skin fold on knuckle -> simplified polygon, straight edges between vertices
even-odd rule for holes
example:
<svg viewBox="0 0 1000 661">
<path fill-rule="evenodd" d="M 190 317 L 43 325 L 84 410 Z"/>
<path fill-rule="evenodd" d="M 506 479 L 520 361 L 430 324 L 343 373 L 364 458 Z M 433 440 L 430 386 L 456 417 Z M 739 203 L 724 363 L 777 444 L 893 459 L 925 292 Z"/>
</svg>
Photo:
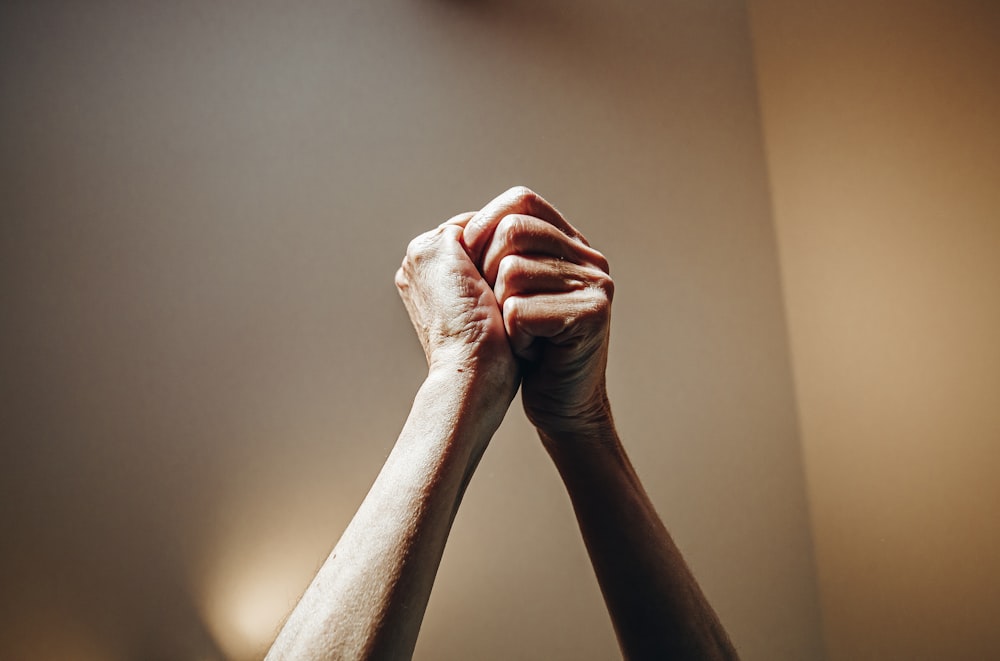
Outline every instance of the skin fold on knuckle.
<svg viewBox="0 0 1000 661">
<path fill-rule="evenodd" d="M 609 305 L 613 300 L 615 289 L 615 284 L 610 275 L 603 271 L 595 276 L 591 279 L 590 288 L 601 292 Z"/>
<path fill-rule="evenodd" d="M 580 261 L 586 254 L 581 257 L 579 243 L 573 236 L 569 235 L 561 228 L 544 219 L 531 215 L 520 214 L 510 216 L 509 241 L 513 249 L 521 252 L 525 252 L 534 249 L 559 256 L 569 260 Z"/>
<path fill-rule="evenodd" d="M 405 274 L 404 269 L 402 266 L 395 272 L 394 279 L 394 283 L 397 288 L 401 291 L 406 289 L 409 285 L 408 280 Z"/>
<path fill-rule="evenodd" d="M 413 255 L 421 251 L 424 243 L 426 234 L 422 233 L 414 237 L 408 242 L 405 253 L 406 257 L 409 258 Z"/>
<path fill-rule="evenodd" d="M 495 290 L 498 290 L 497 299 L 501 304 L 512 292 L 519 291 L 525 279 L 531 276 L 527 272 L 527 259 L 519 255 L 511 254 L 502 258 L 497 268 Z"/>
<path fill-rule="evenodd" d="M 407 247 L 405 255 L 408 261 L 415 264 L 420 262 L 433 255 L 436 251 L 436 246 L 439 238 L 443 231 L 443 227 L 439 227 L 419 235 L 410 241 Z"/>
<path fill-rule="evenodd" d="M 517 346 L 524 344 L 523 340 L 526 334 L 522 326 L 523 310 L 524 301 L 520 297 L 514 296 L 508 296 L 502 304 L 502 317 L 507 331 L 513 344 Z"/>
<path fill-rule="evenodd" d="M 539 202 L 539 195 L 525 185 L 517 185 L 510 188 L 505 194 L 512 204 L 526 209 L 532 208 Z"/>
<path fill-rule="evenodd" d="M 597 251 L 594 251 L 595 254 L 593 260 L 596 267 L 602 271 L 605 275 L 610 275 L 610 265 L 606 257 L 601 253 Z"/>
<path fill-rule="evenodd" d="M 494 240 L 501 252 L 506 251 L 511 252 L 517 250 L 518 239 L 527 232 L 527 225 L 523 216 L 512 214 L 503 217 L 498 225 L 494 236 Z"/>
</svg>

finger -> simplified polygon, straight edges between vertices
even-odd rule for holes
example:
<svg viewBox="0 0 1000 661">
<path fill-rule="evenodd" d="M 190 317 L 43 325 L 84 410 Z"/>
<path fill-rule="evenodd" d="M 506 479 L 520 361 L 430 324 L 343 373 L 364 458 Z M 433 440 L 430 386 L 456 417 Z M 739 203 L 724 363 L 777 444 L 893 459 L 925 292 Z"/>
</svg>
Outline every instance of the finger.
<svg viewBox="0 0 1000 661">
<path fill-rule="evenodd" d="M 502 305 L 509 296 L 525 296 L 534 294 L 567 292 L 587 287 L 595 275 L 593 269 L 552 257 L 530 257 L 514 254 L 505 257 L 500 263 L 494 291 L 497 302 Z"/>
<path fill-rule="evenodd" d="M 476 268 L 472 264 L 467 252 L 464 247 L 461 240 L 464 225 L 471 217 L 463 219 L 461 216 L 457 216 L 452 219 L 442 224 L 438 229 L 440 233 L 439 240 L 444 239 L 446 248 L 454 257 L 464 261 L 468 261 L 473 269 Z"/>
<path fill-rule="evenodd" d="M 503 304 L 503 318 L 512 349 L 520 358 L 531 357 L 537 348 L 536 340 L 540 339 L 562 345 L 576 337 L 594 335 L 594 328 L 608 328 L 610 317 L 610 300 L 603 291 L 597 288 L 588 287 L 579 290 L 563 293 L 508 297 Z"/>
<path fill-rule="evenodd" d="M 475 269 L 461 242 L 463 225 L 468 219 L 462 217 L 469 214 L 461 214 L 443 223 L 436 228 L 423 233 L 411 240 L 407 247 L 403 262 L 404 271 L 408 266 L 415 266 L 438 254 L 443 250 L 453 258 L 468 261 L 470 268 Z"/>
<path fill-rule="evenodd" d="M 471 219 L 475 216 L 476 212 L 463 212 L 465 213 L 458 214 L 450 218 L 440 225 L 439 227 L 443 227 L 447 225 L 455 225 L 464 228 Z"/>
<path fill-rule="evenodd" d="M 482 260 L 481 270 L 487 282 L 494 287 L 500 262 L 506 257 L 514 254 L 545 255 L 581 264 L 591 264 L 604 271 L 608 271 L 607 261 L 602 254 L 576 239 L 570 237 L 549 223 L 532 216 L 513 214 L 505 217 L 499 222 Z"/>
<path fill-rule="evenodd" d="M 566 221 L 558 211 L 540 196 L 524 186 L 516 186 L 506 191 L 491 201 L 471 219 L 465 227 L 463 238 L 466 248 L 473 260 L 478 264 L 499 222 L 504 216 L 512 214 L 525 214 L 543 219 L 568 235 L 582 239 L 582 235 Z"/>
</svg>

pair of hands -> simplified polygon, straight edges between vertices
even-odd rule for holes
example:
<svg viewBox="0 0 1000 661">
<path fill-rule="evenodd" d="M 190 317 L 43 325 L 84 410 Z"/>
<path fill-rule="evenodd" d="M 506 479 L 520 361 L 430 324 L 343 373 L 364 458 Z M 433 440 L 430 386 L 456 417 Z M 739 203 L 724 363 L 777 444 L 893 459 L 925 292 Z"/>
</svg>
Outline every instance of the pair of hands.
<svg viewBox="0 0 1000 661">
<path fill-rule="evenodd" d="M 514 187 L 494 199 L 478 212 L 458 215 L 412 241 L 396 277 L 397 286 L 425 352 L 431 371 L 443 370 L 481 378 L 507 406 L 521 383 L 525 412 L 546 440 L 574 437 L 609 421 L 605 377 L 613 284 L 606 259 L 546 201 L 526 187 Z"/>
<path fill-rule="evenodd" d="M 412 241 L 395 280 L 431 367 L 401 434 L 367 497 L 272 646 L 269 658 L 408 658 L 412 655 L 426 605 L 459 503 L 479 460 L 520 385 L 525 409 L 563 479 L 625 658 L 736 659 L 736 652 L 657 514 L 613 429 L 604 383 L 613 285 L 606 260 L 554 208 L 528 189 L 514 187 L 478 211 L 457 216 Z"/>
</svg>

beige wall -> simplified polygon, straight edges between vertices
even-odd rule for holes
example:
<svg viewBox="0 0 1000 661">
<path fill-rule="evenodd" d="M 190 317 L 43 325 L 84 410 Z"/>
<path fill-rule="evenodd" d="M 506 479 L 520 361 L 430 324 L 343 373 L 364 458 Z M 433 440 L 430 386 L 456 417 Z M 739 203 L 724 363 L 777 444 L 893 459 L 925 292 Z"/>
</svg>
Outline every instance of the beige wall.
<svg viewBox="0 0 1000 661">
<path fill-rule="evenodd" d="M 747 659 L 812 659 L 821 656 L 817 592 L 747 21 L 741 2 L 472 2 L 358 1 L 325 3 L 123 2 L 3 3 L 0 9 L 0 153 L 3 441 L 0 471 L 0 657 L 7 659 L 250 659 L 266 641 L 352 515 L 396 436 L 425 367 L 391 280 L 409 238 L 456 212 L 476 207 L 512 183 L 528 183 L 553 200 L 610 257 L 617 284 L 610 392 L 625 441 L 661 513 Z M 518 407 L 512 411 L 480 467 L 455 526 L 418 646 L 418 659 L 604 659 L 616 656 L 614 639 L 564 492 Z"/>
<path fill-rule="evenodd" d="M 831 659 L 986 659 L 1000 655 L 1000 561 L 1000 165 L 1000 5 L 994 2 L 800 2 L 796 0 L 750 0 L 764 128 L 802 428 L 827 643 Z"/>
</svg>

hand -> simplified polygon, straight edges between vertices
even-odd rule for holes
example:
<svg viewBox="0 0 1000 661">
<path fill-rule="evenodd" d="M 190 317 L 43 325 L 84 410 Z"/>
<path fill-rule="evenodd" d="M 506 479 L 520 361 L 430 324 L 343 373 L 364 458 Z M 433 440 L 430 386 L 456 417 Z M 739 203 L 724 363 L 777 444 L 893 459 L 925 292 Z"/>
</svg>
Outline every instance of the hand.
<svg viewBox="0 0 1000 661">
<path fill-rule="evenodd" d="M 467 213 L 456 216 L 438 227 L 415 238 L 409 245 L 401 266 L 396 274 L 395 283 L 422 345 L 430 368 L 487 375 L 509 392 L 508 403 L 516 391 L 518 376 L 517 364 L 509 345 L 502 317 L 493 292 L 467 254 L 460 240 L 464 226 L 475 214 Z"/>
<path fill-rule="evenodd" d="M 605 380 L 613 284 L 605 257 L 589 246 L 585 238 L 542 198 L 524 187 L 514 188 L 499 196 L 466 223 L 463 233 L 464 243 L 494 292 L 514 354 L 522 361 L 522 398 L 527 415 L 548 442 L 556 442 L 560 436 L 580 437 L 611 424 Z"/>
</svg>

